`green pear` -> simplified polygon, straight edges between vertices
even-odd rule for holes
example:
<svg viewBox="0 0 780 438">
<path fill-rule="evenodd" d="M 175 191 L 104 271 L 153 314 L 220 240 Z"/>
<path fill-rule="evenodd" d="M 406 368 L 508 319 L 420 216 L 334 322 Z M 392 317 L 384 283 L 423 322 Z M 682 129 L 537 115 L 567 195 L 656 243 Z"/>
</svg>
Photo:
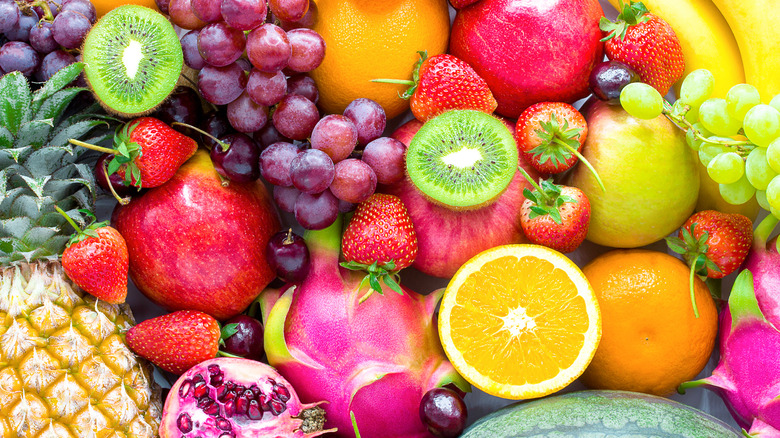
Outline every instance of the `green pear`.
<svg viewBox="0 0 780 438">
<path fill-rule="evenodd" d="M 592 173 L 583 165 L 576 166 L 568 177 L 567 183 L 581 189 L 589 199 L 592 211 L 587 239 L 600 245 L 623 248 L 639 247 L 658 241 L 679 228 L 692 213 L 696 204 L 700 184 L 696 160 L 686 143 L 683 132 L 664 116 L 649 120 L 640 120 L 629 115 L 618 105 L 610 105 L 593 99 L 584 106 L 583 113 L 588 124 L 588 136 L 581 152 L 593 166 L 603 181 L 606 191 L 602 191 Z"/>
</svg>

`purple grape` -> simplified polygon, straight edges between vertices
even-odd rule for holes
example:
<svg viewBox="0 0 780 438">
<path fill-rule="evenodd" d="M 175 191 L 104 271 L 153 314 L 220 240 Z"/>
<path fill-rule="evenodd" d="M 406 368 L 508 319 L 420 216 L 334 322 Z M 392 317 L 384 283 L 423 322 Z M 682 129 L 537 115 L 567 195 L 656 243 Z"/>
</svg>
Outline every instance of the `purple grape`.
<svg viewBox="0 0 780 438">
<path fill-rule="evenodd" d="M 313 0 L 308 0 L 308 9 L 303 17 L 296 21 L 290 21 L 279 19 L 281 27 L 286 31 L 298 28 L 312 28 L 316 22 L 317 16 L 317 9 L 316 4 Z"/>
<path fill-rule="evenodd" d="M 365 148 L 362 155 L 362 160 L 368 164 L 374 171 L 380 184 L 393 184 L 404 178 L 406 146 L 401 142 L 395 139 L 388 137 L 380 137 L 368 144 Z"/>
<path fill-rule="evenodd" d="M 606 61 L 596 65 L 591 72 L 589 78 L 589 85 L 594 95 L 600 100 L 615 104 L 619 103 L 620 94 L 623 88 L 630 83 L 640 81 L 640 77 L 637 73 L 624 63 L 617 61 Z"/>
<path fill-rule="evenodd" d="M 71 54 L 64 50 L 60 49 L 61 50 L 56 50 L 44 56 L 36 73 L 36 79 L 41 82 L 46 82 L 58 71 L 63 68 L 76 62 L 76 58 Z"/>
<path fill-rule="evenodd" d="M 335 164 L 348 157 L 352 152 L 357 144 L 357 130 L 353 122 L 348 118 L 342 115 L 332 114 L 324 117 L 316 124 L 311 134 L 310 142 L 313 148 L 321 150 L 329 155 Z"/>
<path fill-rule="evenodd" d="M 301 193 L 298 189 L 291 187 L 273 186 L 273 198 L 276 205 L 283 211 L 289 213 L 293 213 L 295 202 Z"/>
<path fill-rule="evenodd" d="M 309 5 L 309 0 L 269 0 L 268 3 L 269 8 L 276 17 L 280 20 L 292 22 L 296 22 L 302 19 L 308 11 Z"/>
<path fill-rule="evenodd" d="M 287 282 L 294 283 L 300 283 L 307 277 L 310 266 L 310 256 L 308 248 L 303 238 L 292 232 L 292 228 L 275 234 L 270 238 L 265 251 L 266 258 L 271 268 L 279 278 Z"/>
<path fill-rule="evenodd" d="M 292 49 L 292 53 L 287 66 L 291 70 L 299 72 L 308 72 L 313 70 L 320 65 L 325 55 L 325 42 L 315 30 L 304 28 L 290 30 L 287 34 Z"/>
<path fill-rule="evenodd" d="M 233 128 L 240 132 L 247 133 L 252 133 L 260 129 L 267 123 L 268 117 L 268 107 L 259 105 L 252 100 L 246 91 L 241 96 L 232 102 L 227 107 L 227 116 L 230 123 Z"/>
<path fill-rule="evenodd" d="M 279 102 L 287 92 L 287 81 L 284 75 L 281 71 L 274 73 L 267 73 L 253 68 L 248 79 L 246 91 L 255 103 L 261 105 L 270 106 Z"/>
<path fill-rule="evenodd" d="M 287 89 L 288 94 L 297 94 L 307 98 L 315 104 L 318 102 L 319 94 L 314 80 L 306 74 L 296 74 L 287 79 Z"/>
<path fill-rule="evenodd" d="M 166 15 L 169 15 L 169 8 L 170 0 L 155 0 L 157 6 L 160 11 L 161 12 Z"/>
<path fill-rule="evenodd" d="M 384 109 L 376 101 L 365 98 L 359 98 L 352 101 L 346 108 L 342 114 L 352 120 L 356 127 L 358 132 L 358 144 L 363 147 L 373 140 L 381 136 L 385 129 L 386 125 L 386 115 Z"/>
<path fill-rule="evenodd" d="M 224 326 L 235 324 L 235 333 L 229 336 L 224 339 L 224 345 L 221 349 L 230 354 L 253 360 L 261 360 L 264 353 L 264 345 L 263 340 L 264 332 L 262 323 L 256 319 L 245 315 L 237 315 L 224 322 Z"/>
<path fill-rule="evenodd" d="M 0 48 L 0 68 L 7 72 L 19 71 L 25 76 L 30 77 L 38 68 L 41 62 L 40 56 L 29 44 L 19 41 L 9 41 Z"/>
<path fill-rule="evenodd" d="M 84 16 L 90 20 L 90 22 L 94 24 L 97 18 L 96 11 L 94 5 L 88 0 L 69 0 L 65 2 L 64 1 L 59 13 L 66 11 L 72 11 L 77 12 Z"/>
<path fill-rule="evenodd" d="M 266 23 L 250 32 L 247 38 L 246 52 L 250 61 L 258 70 L 270 73 L 280 71 L 286 67 L 292 55 L 292 48 L 286 32 L 279 27 L 270 23 Z"/>
<path fill-rule="evenodd" d="M 63 11 L 54 19 L 52 31 L 54 40 L 67 49 L 75 49 L 80 47 L 86 35 L 91 28 L 92 24 L 88 18 L 78 12 L 72 11 Z"/>
<path fill-rule="evenodd" d="M 338 200 L 328 189 L 318 194 L 310 194 L 302 193 L 295 202 L 294 214 L 297 221 L 304 229 L 313 230 L 323 229 L 334 223 L 339 213 L 338 204 Z"/>
<path fill-rule="evenodd" d="M 43 8 L 42 6 L 33 6 L 33 9 L 40 18 L 49 21 L 56 17 L 61 10 L 62 5 L 68 1 L 63 2 L 62 4 L 58 4 L 52 1 L 47 1 L 48 9 L 51 15 L 50 18 L 46 16 L 47 12 Z"/>
<path fill-rule="evenodd" d="M 348 213 L 352 211 L 354 211 L 357 206 L 357 204 L 356 204 L 341 200 L 339 200 L 338 207 L 339 213 Z"/>
<path fill-rule="evenodd" d="M 236 63 L 238 63 L 246 74 L 248 75 L 253 69 L 252 65 L 247 59 L 242 57 L 237 60 Z"/>
<path fill-rule="evenodd" d="M 21 13 L 17 4 L 13 1 L 0 2 L 0 34 L 4 34 L 14 29 L 17 25 L 21 17 Z"/>
<path fill-rule="evenodd" d="M 236 63 L 223 67 L 217 67 L 206 65 L 200 71 L 198 77 L 198 88 L 203 98 L 216 105 L 226 105 L 239 97 L 244 91 L 247 81 L 247 77 L 240 65 Z"/>
<path fill-rule="evenodd" d="M 281 135 L 296 140 L 302 140 L 308 138 L 319 119 L 319 113 L 314 103 L 302 96 L 295 94 L 288 94 L 278 103 L 272 118 L 274 125 Z"/>
<path fill-rule="evenodd" d="M 263 150 L 269 145 L 278 142 L 292 142 L 292 140 L 281 135 L 276 129 L 272 123 L 266 123 L 266 125 L 262 128 L 254 133 L 253 137 Z"/>
<path fill-rule="evenodd" d="M 327 154 L 317 149 L 307 149 L 300 153 L 292 160 L 290 168 L 290 173 L 292 184 L 302 192 L 310 194 L 316 193 L 320 193 L 329 187 L 333 180 L 335 175 L 335 167 L 333 162 Z"/>
<path fill-rule="evenodd" d="M 375 192 L 377 183 L 377 176 L 370 166 L 358 159 L 351 158 L 336 163 L 335 168 L 335 175 L 330 187 L 331 192 L 340 200 L 352 203 L 361 203 Z"/>
<path fill-rule="evenodd" d="M 182 47 L 184 61 L 187 66 L 195 70 L 201 70 L 206 64 L 205 60 L 198 49 L 198 42 L 199 30 L 192 30 L 181 36 L 180 43 Z"/>
<path fill-rule="evenodd" d="M 211 113 L 207 115 L 201 128 L 215 138 L 220 138 L 233 132 L 233 130 L 227 118 L 225 111 L 220 110 Z M 218 145 L 213 138 L 201 134 L 201 141 L 208 149 L 212 149 Z"/>
<path fill-rule="evenodd" d="M 221 14 L 226 23 L 233 27 L 244 31 L 248 31 L 256 28 L 264 23 L 267 15 L 267 5 L 266 0 L 222 0 L 221 5 Z"/>
<path fill-rule="evenodd" d="M 204 22 L 211 23 L 222 20 L 221 7 L 221 1 L 213 0 L 191 0 L 191 8 L 194 15 Z"/>
<path fill-rule="evenodd" d="M 52 23 L 41 19 L 38 24 L 32 27 L 30 31 L 29 40 L 30 45 L 41 55 L 45 55 L 55 50 L 59 49 L 60 45 L 53 39 Z"/>
<path fill-rule="evenodd" d="M 467 420 L 467 408 L 463 400 L 456 392 L 451 389 L 445 388 L 434 388 L 424 394 L 420 404 L 419 412 L 420 418 L 432 434 L 438 437 L 447 438 L 454 438 L 460 436 L 465 428 Z"/>
<path fill-rule="evenodd" d="M 222 137 L 220 140 L 228 145 L 227 151 L 221 145 L 211 148 L 210 155 L 212 160 L 218 173 L 231 181 L 242 183 L 250 182 L 257 180 L 260 174 L 259 165 L 260 149 L 253 139 L 246 135 L 241 133 L 235 133 Z"/>
<path fill-rule="evenodd" d="M 299 147 L 291 143 L 283 142 L 278 142 L 270 145 L 263 150 L 260 156 L 260 166 L 261 174 L 265 180 L 274 185 L 279 186 L 288 187 L 292 186 L 291 173 L 291 164 L 300 151 Z"/>
<path fill-rule="evenodd" d="M 172 22 L 183 29 L 191 30 L 194 29 L 199 29 L 206 25 L 207 23 L 199 19 L 193 12 L 191 6 L 191 0 L 169 0 L 168 13 Z"/>
<path fill-rule="evenodd" d="M 29 41 L 29 36 L 31 28 L 39 21 L 39 16 L 33 9 L 29 9 L 19 15 L 19 18 L 17 24 L 3 34 L 10 41 L 20 41 L 24 42 Z"/>
<path fill-rule="evenodd" d="M 246 37 L 242 31 L 231 27 L 222 21 L 211 23 L 200 29 L 198 37 L 198 50 L 205 61 L 212 66 L 221 67 L 227 66 L 240 58 L 244 51 L 246 44 Z"/>
<path fill-rule="evenodd" d="M 172 94 L 155 110 L 154 116 L 167 124 L 171 125 L 176 122 L 183 123 L 194 126 L 198 126 L 203 115 L 202 106 L 200 98 L 196 91 L 189 87 L 181 86 L 176 88 Z M 171 127 L 189 137 L 196 138 L 199 133 L 186 127 L 176 125 Z"/>
</svg>

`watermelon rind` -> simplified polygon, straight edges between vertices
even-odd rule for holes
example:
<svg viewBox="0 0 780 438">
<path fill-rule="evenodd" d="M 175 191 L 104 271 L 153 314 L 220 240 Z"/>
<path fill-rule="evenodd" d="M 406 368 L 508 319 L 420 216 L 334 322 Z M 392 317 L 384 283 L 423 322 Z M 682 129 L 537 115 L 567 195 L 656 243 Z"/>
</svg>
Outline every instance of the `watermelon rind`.
<svg viewBox="0 0 780 438">
<path fill-rule="evenodd" d="M 743 435 L 716 418 L 694 408 L 666 398 L 624 391 L 597 391 L 593 390 L 568 393 L 527 402 L 515 403 L 483 417 L 466 430 L 460 438 L 516 438 L 527 437 L 550 438 L 593 438 L 597 437 L 634 438 L 737 438 Z"/>
</svg>

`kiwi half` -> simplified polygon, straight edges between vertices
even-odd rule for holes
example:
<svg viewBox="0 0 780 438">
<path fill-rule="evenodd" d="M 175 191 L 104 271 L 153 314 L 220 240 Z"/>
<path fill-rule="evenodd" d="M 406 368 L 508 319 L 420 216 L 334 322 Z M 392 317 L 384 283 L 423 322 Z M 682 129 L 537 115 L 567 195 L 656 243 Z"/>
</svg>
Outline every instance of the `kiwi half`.
<svg viewBox="0 0 780 438">
<path fill-rule="evenodd" d="M 515 174 L 518 164 L 518 151 L 511 132 L 500 120 L 486 113 L 470 110 L 451 110 L 431 119 L 424 124 L 410 142 L 406 157 L 407 172 L 412 182 L 422 193 L 435 202 L 457 209 L 477 208 L 489 204 L 505 190 Z"/>
<path fill-rule="evenodd" d="M 146 7 L 135 5 L 125 5 L 112 10 L 100 19 L 86 36 L 82 50 L 86 79 L 100 103 L 109 111 L 125 117 L 131 117 L 150 113 L 169 96 L 175 87 L 183 67 L 183 53 L 178 37 L 172 25 L 162 14 Z"/>
</svg>

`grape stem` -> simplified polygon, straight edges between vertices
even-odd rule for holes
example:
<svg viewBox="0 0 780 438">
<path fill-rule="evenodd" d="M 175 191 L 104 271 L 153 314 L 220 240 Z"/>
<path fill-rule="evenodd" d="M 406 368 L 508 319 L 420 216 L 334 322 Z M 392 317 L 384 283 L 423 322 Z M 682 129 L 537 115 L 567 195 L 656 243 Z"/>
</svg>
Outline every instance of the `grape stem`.
<svg viewBox="0 0 780 438">
<path fill-rule="evenodd" d="M 718 140 L 718 141 L 709 139 L 701 134 L 701 132 L 697 129 L 684 117 L 691 108 L 689 105 L 685 105 L 683 113 L 678 115 L 674 114 L 671 104 L 664 99 L 663 102 L 663 113 L 667 118 L 684 131 L 692 130 L 695 137 L 699 140 L 706 143 L 728 146 L 736 146 L 739 151 L 743 152 L 747 152 L 738 147 L 752 144 L 748 141 L 731 140 L 733 141 Z"/>
</svg>

